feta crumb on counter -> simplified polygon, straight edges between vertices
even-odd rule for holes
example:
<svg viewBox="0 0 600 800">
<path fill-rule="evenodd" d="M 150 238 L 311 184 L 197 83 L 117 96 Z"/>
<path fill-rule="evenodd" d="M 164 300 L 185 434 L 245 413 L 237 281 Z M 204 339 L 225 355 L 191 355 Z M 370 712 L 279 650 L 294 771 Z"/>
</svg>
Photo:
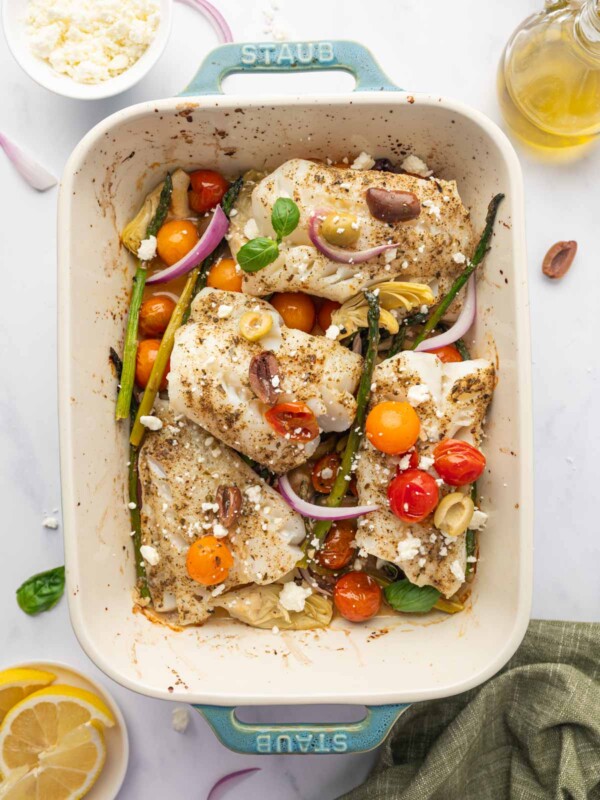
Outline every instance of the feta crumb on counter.
<svg viewBox="0 0 600 800">
<path fill-rule="evenodd" d="M 152 235 L 151 236 L 141 241 L 140 245 L 137 252 L 138 258 L 143 261 L 147 261 L 151 260 L 156 256 L 157 248 L 157 237 Z"/>
<path fill-rule="evenodd" d="M 157 431 L 162 429 L 163 425 L 162 421 L 158 417 L 151 415 L 142 415 L 140 418 L 140 423 L 145 427 L 152 431 Z"/>
<path fill-rule="evenodd" d="M 300 612 L 304 610 L 306 599 L 312 594 L 312 590 L 296 584 L 292 580 L 284 585 L 279 595 L 279 601 L 282 607 L 289 611 L 293 611 Z"/>
<path fill-rule="evenodd" d="M 427 178 L 431 176 L 433 172 L 424 161 L 417 156 L 413 155 L 409 155 L 401 162 L 401 168 L 408 172 Z"/>
<path fill-rule="evenodd" d="M 184 733 L 187 729 L 189 724 L 190 718 L 188 709 L 182 705 L 175 707 L 172 711 L 172 726 L 175 731 L 179 733 Z"/>
<path fill-rule="evenodd" d="M 51 516 L 46 516 L 42 521 L 42 526 L 48 529 L 56 530 L 59 526 L 59 522 L 55 517 Z"/>
<path fill-rule="evenodd" d="M 160 556 L 156 548 L 150 545 L 142 545 L 140 548 L 140 553 L 145 561 L 152 566 L 156 566 L 160 560 Z"/>
<path fill-rule="evenodd" d="M 354 170 L 367 170 L 372 168 L 375 164 L 375 159 L 370 155 L 363 151 L 356 157 L 350 168 Z"/>
<path fill-rule="evenodd" d="M 398 543 L 398 554 L 399 560 L 410 560 L 419 554 L 419 549 L 421 545 L 421 541 L 418 537 L 408 536 L 406 539 L 402 540 Z"/>
</svg>

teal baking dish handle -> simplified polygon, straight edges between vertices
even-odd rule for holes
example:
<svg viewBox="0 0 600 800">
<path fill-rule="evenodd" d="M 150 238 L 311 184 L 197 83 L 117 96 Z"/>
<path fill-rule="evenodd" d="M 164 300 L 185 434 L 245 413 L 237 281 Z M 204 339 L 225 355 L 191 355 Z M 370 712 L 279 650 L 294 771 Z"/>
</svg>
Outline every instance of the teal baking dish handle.
<svg viewBox="0 0 600 800">
<path fill-rule="evenodd" d="M 190 96 L 222 94 L 222 81 L 227 76 L 236 73 L 279 73 L 341 70 L 351 73 L 356 80 L 355 91 L 401 91 L 383 72 L 369 49 L 357 42 L 340 40 L 249 43 L 232 43 L 217 47 L 208 54 L 190 83 L 179 96 Z"/>
<path fill-rule="evenodd" d="M 287 723 L 277 724 L 241 722 L 236 716 L 234 707 L 223 707 L 207 705 L 192 706 L 202 714 L 220 741 L 231 750 L 239 753 L 256 755 L 299 754 L 345 754 L 367 752 L 377 747 L 384 741 L 393 725 L 410 704 L 395 704 L 367 707 L 367 714 L 362 721 L 351 723 Z"/>
</svg>

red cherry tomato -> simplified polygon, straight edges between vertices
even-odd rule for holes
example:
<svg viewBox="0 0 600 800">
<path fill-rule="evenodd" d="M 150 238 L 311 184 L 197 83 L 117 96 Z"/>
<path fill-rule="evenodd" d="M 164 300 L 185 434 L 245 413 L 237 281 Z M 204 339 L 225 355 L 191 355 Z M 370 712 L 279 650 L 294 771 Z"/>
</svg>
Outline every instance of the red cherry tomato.
<svg viewBox="0 0 600 800">
<path fill-rule="evenodd" d="M 325 540 L 321 549 L 316 552 L 315 559 L 321 566 L 331 570 L 340 570 L 349 564 L 355 556 L 356 548 L 354 543 L 356 533 L 354 520 L 340 520 L 334 522 Z"/>
<path fill-rule="evenodd" d="M 407 523 L 419 522 L 426 518 L 436 507 L 439 499 L 439 491 L 435 479 L 428 473 L 418 469 L 408 469 L 395 477 L 388 486 L 388 496 L 391 511 L 403 521 Z"/>
<path fill-rule="evenodd" d="M 404 470 L 400 468 L 400 465 L 398 465 L 397 470 L 397 474 L 403 473 L 407 469 L 417 469 L 420 459 L 420 457 L 416 449 L 414 449 L 405 455 L 410 455 L 408 466 Z"/>
<path fill-rule="evenodd" d="M 191 184 L 191 189 L 188 196 L 191 208 L 198 213 L 202 214 L 212 209 L 218 205 L 229 187 L 229 183 L 220 173 L 210 170 L 198 170 L 190 174 Z"/>
<path fill-rule="evenodd" d="M 486 458 L 477 448 L 466 442 L 453 439 L 447 439 L 438 444 L 433 452 L 434 458 L 434 467 L 442 479 L 448 484 L 454 486 L 460 486 L 475 482 L 482 474 L 486 465 Z"/>
<path fill-rule="evenodd" d="M 314 489 L 318 492 L 324 494 L 329 494 L 333 487 L 341 461 L 340 456 L 335 453 L 330 453 L 320 458 L 314 465 L 312 471 L 311 478 Z"/>
<path fill-rule="evenodd" d="M 453 345 L 448 345 L 427 351 L 435 355 L 444 363 L 459 362 L 463 361 L 463 358 L 457 348 Z"/>
<path fill-rule="evenodd" d="M 288 437 L 293 441 L 307 442 L 316 438 L 319 434 L 319 429 L 316 417 L 309 407 L 303 402 L 288 402 L 278 404 L 269 409 L 264 415 L 266 420 L 278 435 Z"/>
<path fill-rule="evenodd" d="M 377 614 L 381 605 L 381 590 L 377 582 L 370 576 L 362 572 L 350 572 L 340 577 L 335 586 L 333 598 L 338 612 L 345 618 L 353 622 L 361 622 L 371 618 Z"/>
</svg>

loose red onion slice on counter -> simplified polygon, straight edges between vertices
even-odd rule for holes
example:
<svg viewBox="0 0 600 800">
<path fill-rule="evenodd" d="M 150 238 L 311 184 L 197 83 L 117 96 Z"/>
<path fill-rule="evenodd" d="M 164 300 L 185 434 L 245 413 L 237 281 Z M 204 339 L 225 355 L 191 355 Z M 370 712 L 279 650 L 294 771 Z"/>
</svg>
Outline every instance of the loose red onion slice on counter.
<svg viewBox="0 0 600 800">
<path fill-rule="evenodd" d="M 292 508 L 303 516 L 313 519 L 322 520 L 331 520 L 352 519 L 372 512 L 378 510 L 379 506 L 375 505 L 370 505 L 332 508 L 333 507 L 322 506 L 310 503 L 304 500 L 295 493 L 287 476 L 285 475 L 278 478 L 278 488 L 281 495 Z"/>
<path fill-rule="evenodd" d="M 146 280 L 147 285 L 163 283 L 179 277 L 189 272 L 214 251 L 223 238 L 229 227 L 229 221 L 221 206 L 216 206 L 213 216 L 208 226 L 196 245 L 181 259 L 171 266 L 151 276 Z"/>
<path fill-rule="evenodd" d="M 320 228 L 322 221 L 322 217 L 326 216 L 329 212 L 321 210 L 316 210 L 311 216 L 309 222 L 309 237 L 316 248 L 323 254 L 331 260 L 336 262 L 350 264 L 358 264 L 363 263 L 390 249 L 397 247 L 397 245 L 392 243 L 381 245 L 360 251 L 354 251 L 341 248 L 329 244 L 320 233 Z"/>
<path fill-rule="evenodd" d="M 208 794 L 206 800 L 220 800 L 231 786 L 229 785 L 233 782 L 242 777 L 261 770 L 258 766 L 254 768 L 248 768 L 232 772 L 222 777 L 213 785 Z"/>
<path fill-rule="evenodd" d="M 43 192 L 57 184 L 57 178 L 54 176 L 30 155 L 26 153 L 4 134 L 0 132 L 0 145 L 4 150 L 7 156 L 17 170 L 29 185 L 38 191 Z"/>
<path fill-rule="evenodd" d="M 466 334 L 473 324 L 476 316 L 476 292 L 475 275 L 471 275 L 467 284 L 467 290 L 465 300 L 460 314 L 453 326 L 446 331 L 436 336 L 426 339 L 417 346 L 415 350 L 420 352 L 424 352 L 442 347 L 453 343 Z"/>
<path fill-rule="evenodd" d="M 208 19 L 217 33 L 217 34 L 222 43 L 230 43 L 234 41 L 232 32 L 227 22 L 219 10 L 212 5 L 208 0 L 178 0 L 181 2 L 195 9 Z"/>
</svg>

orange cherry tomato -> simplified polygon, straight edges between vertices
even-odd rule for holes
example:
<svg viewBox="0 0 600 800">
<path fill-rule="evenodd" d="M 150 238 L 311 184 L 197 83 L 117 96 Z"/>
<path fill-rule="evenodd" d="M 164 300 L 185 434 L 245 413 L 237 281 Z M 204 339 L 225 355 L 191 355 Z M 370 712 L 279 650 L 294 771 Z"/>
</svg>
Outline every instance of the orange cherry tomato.
<svg viewBox="0 0 600 800">
<path fill-rule="evenodd" d="M 319 427 L 315 415 L 305 403 L 299 402 L 288 402 L 275 405 L 265 413 L 265 418 L 277 434 L 293 441 L 307 442 L 316 438 L 319 434 Z"/>
<path fill-rule="evenodd" d="M 334 603 L 339 613 L 345 618 L 353 622 L 361 622 L 371 618 L 377 614 L 381 605 L 381 590 L 377 582 L 370 576 L 362 572 L 349 572 L 339 578 L 335 586 L 333 595 Z"/>
<path fill-rule="evenodd" d="M 420 423 L 418 415 L 408 402 L 389 401 L 376 404 L 368 415 L 365 428 L 367 437 L 373 446 L 386 454 L 395 455 L 405 453 L 414 445 L 418 438 L 420 430 Z"/>
<path fill-rule="evenodd" d="M 141 388 L 146 388 L 160 345 L 160 340 L 156 339 L 147 339 L 139 342 L 136 357 L 136 367 L 135 378 L 137 385 Z M 170 368 L 170 359 L 169 361 L 159 387 L 161 391 L 167 390 L 167 380 Z"/>
<path fill-rule="evenodd" d="M 355 556 L 356 548 L 354 544 L 355 536 L 355 525 L 352 520 L 339 520 L 334 522 L 325 540 L 321 549 L 316 552 L 315 559 L 321 566 L 331 570 L 340 570 L 349 564 Z"/>
<path fill-rule="evenodd" d="M 242 288 L 243 272 L 238 266 L 233 258 L 223 258 L 212 266 L 208 274 L 206 285 L 213 288 L 234 292 L 241 292 Z"/>
<path fill-rule="evenodd" d="M 186 558 L 186 566 L 189 577 L 200 584 L 210 586 L 220 583 L 226 579 L 233 564 L 233 556 L 227 545 L 221 540 L 212 535 L 207 535 L 197 540 L 190 546 Z"/>
<path fill-rule="evenodd" d="M 435 355 L 437 355 L 440 360 L 445 363 L 458 362 L 462 362 L 463 358 L 457 348 L 453 345 L 445 345 L 445 346 L 427 351 Z"/>
<path fill-rule="evenodd" d="M 419 522 L 426 518 L 437 506 L 439 498 L 439 490 L 435 479 L 427 472 L 417 469 L 409 469 L 402 472 L 392 479 L 388 487 L 388 497 L 391 511 L 404 522 L 409 523 Z"/>
<path fill-rule="evenodd" d="M 210 170 L 197 170 L 190 174 L 191 184 L 191 189 L 188 194 L 188 197 L 191 208 L 198 213 L 202 214 L 216 207 L 221 201 L 229 187 L 229 183 L 220 173 Z"/>
<path fill-rule="evenodd" d="M 320 458 L 313 466 L 311 477 L 313 486 L 316 491 L 325 494 L 329 494 L 333 487 L 341 461 L 340 456 L 335 453 L 330 453 Z"/>
<path fill-rule="evenodd" d="M 448 484 L 454 486 L 461 486 L 475 482 L 482 474 L 486 465 L 485 456 L 476 448 L 467 442 L 453 439 L 448 439 L 439 443 L 433 451 L 434 461 L 434 467 L 442 479 Z"/>
<path fill-rule="evenodd" d="M 157 236 L 157 252 L 161 259 L 169 266 L 173 265 L 180 260 L 196 245 L 199 240 L 199 235 L 195 225 L 191 220 L 172 220 L 164 224 L 159 230 Z"/>
<path fill-rule="evenodd" d="M 318 324 L 325 333 L 332 323 L 332 314 L 341 307 L 341 304 L 332 300 L 325 300 L 321 306 L 318 313 Z"/>
<path fill-rule="evenodd" d="M 176 304 L 171 298 L 165 295 L 156 295 L 145 300 L 140 308 L 139 323 L 139 328 L 140 332 L 143 336 L 152 338 L 163 335 L 168 325 Z"/>
<path fill-rule="evenodd" d="M 303 293 L 287 292 L 282 293 L 275 293 L 271 299 L 270 302 L 283 318 L 284 322 L 287 327 L 301 330 L 307 333 L 311 331 L 314 325 L 316 315 L 314 302 L 311 297 Z"/>
</svg>

